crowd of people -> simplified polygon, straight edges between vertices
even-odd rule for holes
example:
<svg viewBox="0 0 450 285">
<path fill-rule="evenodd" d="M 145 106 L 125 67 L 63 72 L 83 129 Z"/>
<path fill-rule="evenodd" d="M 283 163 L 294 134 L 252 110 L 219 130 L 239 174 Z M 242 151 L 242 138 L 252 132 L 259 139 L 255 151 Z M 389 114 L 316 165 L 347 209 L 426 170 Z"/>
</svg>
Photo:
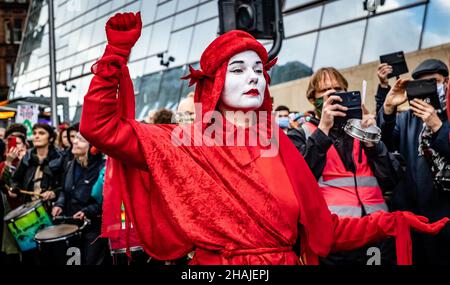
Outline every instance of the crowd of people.
<svg viewBox="0 0 450 285">
<path fill-rule="evenodd" d="M 365 126 L 376 125 L 381 129 L 381 141 L 375 145 L 371 143 L 361 143 L 345 133 L 341 125 L 335 123 L 336 118 L 345 116 L 345 107 L 334 103 L 343 100 L 333 94 L 340 91 L 347 91 L 348 83 L 344 76 L 334 68 L 322 68 L 316 71 L 311 78 L 306 93 L 307 100 L 314 106 L 314 110 L 300 116 L 304 118 L 301 124 L 296 112 L 290 112 L 286 106 L 278 106 L 275 110 L 278 121 L 298 150 L 304 157 L 317 180 L 330 210 L 338 215 L 347 216 L 363 216 L 376 211 L 385 211 L 406 210 L 425 216 L 433 221 L 450 216 L 449 168 L 450 151 L 448 115 L 446 111 L 449 76 L 448 66 L 442 61 L 435 59 L 427 59 L 419 64 L 412 73 L 412 79 L 398 79 L 391 89 L 387 75 L 392 71 L 392 67 L 384 63 L 379 65 L 377 72 L 379 84 L 375 97 L 376 105 L 376 115 L 364 115 L 362 122 Z M 433 236 L 418 234 L 413 235 L 414 259 L 417 264 L 429 264 L 448 265 L 450 261 L 450 227 L 446 226 L 439 235 Z M 418 99 L 410 100 L 410 107 L 398 112 L 399 106 L 407 102 L 406 85 L 410 80 L 436 78 L 440 109 L 436 110 L 433 106 Z M 367 247 L 356 251 L 330 256 L 322 261 L 326 264 L 362 264 L 366 258 Z M 387 262 L 393 262 L 393 244 L 389 241 L 379 245 Z M 343 183 L 332 183 L 338 179 L 353 178 Z"/>
<path fill-rule="evenodd" d="M 104 55 L 93 67 L 94 78 L 85 98 L 81 124 L 61 124 L 57 130 L 46 124 L 35 124 L 29 141 L 25 125 L 13 124 L 6 129 L 0 142 L 1 160 L 0 166 L 1 212 L 2 218 L 26 203 L 41 200 L 53 220 L 89 221 L 82 231 L 82 264 L 117 264 L 117 252 L 128 253 L 127 264 L 136 259 L 148 264 L 152 259 L 168 264 L 288 264 L 360 265 L 367 264 L 369 248 L 378 248 L 381 253 L 381 264 L 417 264 L 450 265 L 450 225 L 446 223 L 450 215 L 450 129 L 448 118 L 449 73 L 447 64 L 437 59 L 425 60 L 414 69 L 411 79 L 398 79 L 391 88 L 388 78 L 391 67 L 382 63 L 376 71 L 380 82 L 376 97 L 377 112 L 373 115 L 362 105 L 361 127 L 379 126 L 381 139 L 378 143 L 358 140 L 344 131 L 347 108 L 335 92 L 348 91 L 348 81 L 336 68 L 328 67 L 319 69 L 311 76 L 305 95 L 314 109 L 304 113 L 292 111 L 286 106 L 279 106 L 273 111 L 278 127 L 273 130 L 255 130 L 259 134 L 277 138 L 278 152 L 269 158 L 262 155 L 267 146 L 262 143 L 245 147 L 200 145 L 174 145 L 173 134 L 177 127 L 205 131 L 220 119 L 196 119 L 194 103 L 201 103 L 201 112 L 216 111 L 220 114 L 232 111 L 272 112 L 272 100 L 268 89 L 269 77 L 267 72 L 274 63 L 268 60 L 266 49 L 250 35 L 240 31 L 233 31 L 219 37 L 208 46 L 200 61 L 201 70 L 192 69 L 187 78 L 197 89 L 180 102 L 176 113 L 166 109 L 158 110 L 140 123 L 134 119 L 134 94 L 125 62 L 142 29 L 139 14 L 128 13 L 115 15 L 107 23 L 108 46 Z M 1 233 L 1 263 L 18 264 L 39 264 L 41 256 L 38 247 L 25 251 L 20 249 L 5 220 Z M 399 106 L 408 102 L 405 88 L 409 80 L 436 79 L 440 109 L 416 98 L 409 102 L 410 108 L 401 112 Z M 241 128 L 249 132 L 266 121 L 231 117 L 234 128 L 215 135 L 227 137 Z M 410 229 L 412 233 L 412 256 L 410 246 Z"/>
<path fill-rule="evenodd" d="M 33 201 L 42 200 L 47 212 L 51 215 L 56 225 L 58 216 L 70 221 L 63 221 L 79 225 L 82 220 L 89 220 L 89 225 L 82 231 L 82 249 L 84 253 L 82 263 L 88 265 L 110 264 L 117 261 L 129 263 L 124 253 L 119 256 L 110 256 L 117 248 L 110 244 L 107 239 L 101 238 L 101 222 L 103 195 L 103 187 L 105 182 L 106 156 L 88 143 L 79 132 L 79 122 L 72 125 L 65 123 L 60 124 L 57 129 L 45 123 L 38 123 L 33 126 L 31 136 L 27 138 L 27 129 L 24 124 L 14 123 L 5 128 L 0 128 L 0 151 L 4 154 L 1 156 L 0 169 L 1 204 L 0 211 L 1 220 L 14 210 L 21 206 Z M 23 252 L 10 232 L 5 221 L 1 228 L 1 239 L 0 264 L 40 264 L 42 260 L 38 247 Z M 189 123 L 193 118 L 194 109 L 193 92 L 180 102 L 176 114 L 168 109 L 161 109 L 151 113 L 142 123 L 149 124 L 164 124 Z M 152 259 L 141 251 L 136 258 L 144 263 Z M 121 236 L 120 246 L 119 250 L 125 250 L 125 238 Z M 185 259 L 180 259 L 177 263 L 182 263 Z M 153 261 L 158 264 L 165 263 L 160 261 Z"/>
<path fill-rule="evenodd" d="M 108 256 L 107 245 L 103 239 L 97 239 L 100 234 L 101 212 L 101 204 L 92 194 L 93 185 L 99 178 L 99 174 L 104 166 L 104 159 L 102 154 L 94 149 L 89 144 L 78 132 L 78 124 L 73 125 L 61 124 L 57 130 L 45 123 L 38 123 L 33 126 L 31 139 L 27 140 L 27 128 L 21 124 L 12 124 L 6 129 L 4 137 L 1 142 L 4 151 L 3 160 L 0 165 L 2 195 L 1 212 L 2 220 L 7 214 L 20 206 L 33 201 L 42 200 L 52 217 L 67 216 L 77 220 L 89 219 L 90 223 L 83 233 L 84 247 L 89 249 L 83 261 L 86 264 L 100 264 Z M 37 248 L 30 250 L 22 251 L 10 232 L 6 220 L 2 228 L 1 257 L 1 263 L 12 264 L 22 263 L 29 264 L 39 264 L 39 256 Z"/>
</svg>

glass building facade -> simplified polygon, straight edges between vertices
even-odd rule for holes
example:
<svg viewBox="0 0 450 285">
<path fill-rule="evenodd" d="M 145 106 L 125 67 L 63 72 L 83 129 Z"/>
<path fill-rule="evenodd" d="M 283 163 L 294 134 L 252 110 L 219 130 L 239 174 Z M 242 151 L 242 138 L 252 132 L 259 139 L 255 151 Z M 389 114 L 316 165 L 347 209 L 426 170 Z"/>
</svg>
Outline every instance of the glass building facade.
<svg viewBox="0 0 450 285">
<path fill-rule="evenodd" d="M 138 120 L 144 118 L 149 110 L 163 108 L 176 108 L 179 102 L 190 90 L 185 81 L 178 80 L 187 72 L 188 63 L 197 67 L 202 50 L 217 36 L 218 24 L 218 6 L 216 0 L 54 0 L 58 94 L 59 97 L 69 97 L 71 120 L 79 120 L 80 108 L 91 78 L 90 66 L 101 56 L 106 45 L 105 24 L 108 18 L 118 12 L 130 12 L 141 11 L 143 23 L 142 35 L 133 50 L 129 60 L 129 68 L 135 85 L 137 113 Z M 343 68 L 378 60 L 379 55 L 400 50 L 410 52 L 450 42 L 450 0 L 387 0 L 373 15 L 363 9 L 363 0 L 330 0 L 326 1 L 296 0 L 286 0 L 283 9 L 284 30 L 285 36 L 278 63 L 272 71 L 272 85 L 311 75 L 313 71 L 323 66 Z M 49 77 L 48 26 L 47 4 L 45 0 L 32 0 L 21 46 L 15 69 L 10 99 L 26 96 L 50 96 Z M 174 58 L 168 67 L 160 63 L 162 53 L 164 62 L 170 57 Z M 271 41 L 261 41 L 267 48 L 271 48 Z"/>
</svg>

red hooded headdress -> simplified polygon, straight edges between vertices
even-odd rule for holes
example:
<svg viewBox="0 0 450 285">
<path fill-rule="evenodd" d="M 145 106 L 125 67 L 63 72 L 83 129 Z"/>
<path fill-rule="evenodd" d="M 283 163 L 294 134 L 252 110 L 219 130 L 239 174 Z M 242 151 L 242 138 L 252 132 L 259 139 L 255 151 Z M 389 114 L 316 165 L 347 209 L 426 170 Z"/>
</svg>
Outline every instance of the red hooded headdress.
<svg viewBox="0 0 450 285">
<path fill-rule="evenodd" d="M 268 54 L 264 46 L 260 43 L 250 34 L 239 30 L 234 30 L 224 34 L 216 39 L 206 48 L 201 57 L 200 62 L 200 66 L 201 70 L 196 70 L 189 66 L 190 74 L 181 79 L 190 79 L 189 86 L 196 84 L 194 102 L 202 104 L 202 114 L 215 109 L 220 98 L 224 86 L 228 62 L 230 58 L 239 53 L 250 50 L 255 51 L 259 56 L 264 66 L 264 75 L 267 83 L 263 103 L 259 110 L 263 110 L 271 113 L 272 107 L 268 86 L 270 82 L 270 77 L 267 73 L 277 60 L 268 61 Z"/>
</svg>

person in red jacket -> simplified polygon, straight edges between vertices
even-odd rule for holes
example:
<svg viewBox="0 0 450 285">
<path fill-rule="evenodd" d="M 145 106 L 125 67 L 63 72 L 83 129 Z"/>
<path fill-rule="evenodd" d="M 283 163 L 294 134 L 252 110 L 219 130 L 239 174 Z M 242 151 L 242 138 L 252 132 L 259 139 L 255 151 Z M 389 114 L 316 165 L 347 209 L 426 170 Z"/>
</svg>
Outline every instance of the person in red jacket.
<svg viewBox="0 0 450 285">
<path fill-rule="evenodd" d="M 195 251 L 190 264 L 227 264 L 232 265 L 255 264 L 277 264 L 282 265 L 317 264 L 318 258 L 336 250 L 350 250 L 390 236 L 396 236 L 398 264 L 411 263 L 410 229 L 434 234 L 438 232 L 449 219 L 445 219 L 429 225 L 427 219 L 408 212 L 377 213 L 361 218 L 340 218 L 330 213 L 313 176 L 304 160 L 284 133 L 272 121 L 270 116 L 253 117 L 229 116 L 223 121 L 232 122 L 232 127 L 221 131 L 199 143 L 197 133 L 206 134 L 214 124 L 209 117 L 214 110 L 218 115 L 233 111 L 252 111 L 258 115 L 271 114 L 271 102 L 268 87 L 270 79 L 267 72 L 274 63 L 268 60 L 268 54 L 264 47 L 248 33 L 241 31 L 231 31 L 215 39 L 203 52 L 200 62 L 201 71 L 190 68 L 189 80 L 196 85 L 194 100 L 202 105 L 196 112 L 196 120 L 193 124 L 177 125 L 150 125 L 138 123 L 134 118 L 134 92 L 126 62 L 133 46 L 140 36 L 142 26 L 140 13 L 117 14 L 106 23 L 108 43 L 104 55 L 92 68 L 94 75 L 84 101 L 80 131 L 89 142 L 111 157 L 114 174 L 115 191 L 104 197 L 103 236 L 111 237 L 120 230 L 120 212 L 122 200 L 125 206 L 128 229 L 133 226 L 146 253 L 159 260 L 174 260 Z M 249 135 L 257 132 L 259 141 L 255 144 L 237 144 L 233 135 L 239 132 Z M 233 143 L 219 146 L 213 143 L 229 137 Z M 301 252 L 294 252 L 293 247 L 299 237 Z M 183 137 L 177 137 L 181 128 Z"/>
</svg>

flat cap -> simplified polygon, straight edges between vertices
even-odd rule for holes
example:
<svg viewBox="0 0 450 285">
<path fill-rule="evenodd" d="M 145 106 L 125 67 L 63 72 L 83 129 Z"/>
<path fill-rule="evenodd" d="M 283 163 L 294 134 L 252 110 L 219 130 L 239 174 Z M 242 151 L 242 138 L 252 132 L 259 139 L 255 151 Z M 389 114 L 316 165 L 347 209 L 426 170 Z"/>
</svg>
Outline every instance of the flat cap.
<svg viewBox="0 0 450 285">
<path fill-rule="evenodd" d="M 449 74 L 448 68 L 445 63 L 440 60 L 436 59 L 427 59 L 418 65 L 414 71 L 413 70 L 412 76 L 414 79 L 418 79 L 421 76 L 425 74 L 439 73 L 445 77 L 447 77 Z"/>
</svg>

